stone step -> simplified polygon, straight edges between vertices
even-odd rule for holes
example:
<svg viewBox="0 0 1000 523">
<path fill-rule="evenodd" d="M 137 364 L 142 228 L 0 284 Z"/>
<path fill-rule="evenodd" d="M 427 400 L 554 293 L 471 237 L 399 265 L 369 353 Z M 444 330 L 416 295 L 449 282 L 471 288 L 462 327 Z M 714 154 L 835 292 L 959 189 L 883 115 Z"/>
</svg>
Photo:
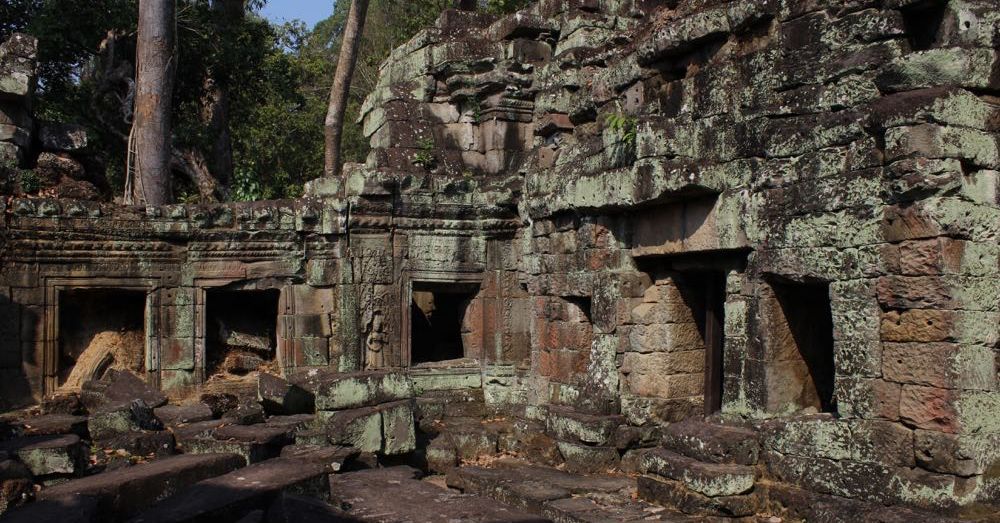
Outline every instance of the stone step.
<svg viewBox="0 0 1000 523">
<path fill-rule="evenodd" d="M 94 521 L 109 522 L 122 521 L 138 513 L 156 501 L 207 478 L 225 474 L 242 466 L 242 460 L 238 456 L 225 454 L 209 455 L 183 455 L 168 457 L 144 464 L 127 467 L 71 481 L 42 490 L 36 497 L 37 501 L 7 515 L 11 520 L 35 523 L 43 521 Z M 88 515 L 87 519 L 79 519 L 81 510 L 85 510 Z M 90 504 L 80 504 L 80 500 L 92 500 Z"/>
<path fill-rule="evenodd" d="M 499 523 L 503 522 L 524 523 L 544 522 L 548 520 L 505 505 L 492 499 L 468 494 L 461 494 L 418 479 L 419 471 L 409 467 L 393 467 L 352 472 L 330 476 L 331 504 L 344 508 L 351 521 L 370 521 L 384 523 L 424 522 L 431 523 L 448 523 L 457 521 L 475 523 Z"/>
<path fill-rule="evenodd" d="M 753 467 L 743 465 L 706 463 L 663 449 L 649 449 L 639 456 L 639 471 L 683 483 L 689 489 L 699 494 L 710 497 L 733 496 L 748 493 L 754 488 L 756 473 Z"/>
<path fill-rule="evenodd" d="M 65 414 L 48 414 L 24 419 L 19 425 L 21 426 L 21 433 L 26 436 L 49 435 L 75 434 L 85 439 L 89 437 L 87 426 L 87 417 Z"/>
<path fill-rule="evenodd" d="M 556 439 L 581 444 L 600 446 L 608 446 L 613 440 L 619 426 L 625 423 L 624 417 L 617 415 L 596 415 L 576 412 L 572 409 L 563 407 L 550 407 L 546 419 L 546 433 Z"/>
<path fill-rule="evenodd" d="M 271 504 L 283 493 L 287 492 L 321 498 L 327 498 L 329 491 L 328 471 L 325 466 L 299 459 L 275 458 L 216 477 L 204 480 L 156 504 L 151 508 L 130 521 L 134 523 L 212 521 L 235 521 L 256 510 L 267 511 Z"/>
<path fill-rule="evenodd" d="M 757 463 L 759 454 L 760 445 L 757 433 L 747 428 L 693 420 L 687 420 L 670 424 L 664 429 L 661 441 L 663 447 L 672 451 L 697 460 L 712 463 L 732 463 L 742 465 L 752 465 Z"/>
<path fill-rule="evenodd" d="M 680 511 L 686 514 L 695 515 L 730 517 L 738 517 L 751 516 L 757 513 L 761 505 L 760 496 L 754 492 L 744 495 L 709 497 L 692 490 L 683 482 L 664 478 L 659 476 L 651 476 L 647 475 L 638 477 L 638 497 L 643 500 Z"/>
<path fill-rule="evenodd" d="M 20 461 L 26 465 L 34 476 L 39 477 L 54 475 L 73 475 L 82 473 L 87 461 L 87 450 L 80 437 L 74 434 L 57 435 L 29 436 L 7 441 L 0 444 L 0 451 L 16 456 Z"/>
</svg>

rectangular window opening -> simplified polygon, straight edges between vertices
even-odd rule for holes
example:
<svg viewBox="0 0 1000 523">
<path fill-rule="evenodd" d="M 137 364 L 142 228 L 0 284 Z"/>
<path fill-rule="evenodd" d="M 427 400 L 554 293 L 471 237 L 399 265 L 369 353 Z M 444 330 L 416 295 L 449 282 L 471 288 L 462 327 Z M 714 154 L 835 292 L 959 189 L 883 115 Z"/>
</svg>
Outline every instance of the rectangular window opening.
<svg viewBox="0 0 1000 523">
<path fill-rule="evenodd" d="M 62 389 L 77 390 L 87 381 L 101 379 L 109 369 L 128 370 L 142 376 L 145 371 L 145 315 L 147 292 L 138 290 L 97 288 L 63 289 L 59 294 L 58 383 Z"/>
<path fill-rule="evenodd" d="M 276 361 L 276 332 L 280 291 L 276 289 L 256 290 L 238 290 L 208 289 L 206 295 L 205 330 L 206 376 L 243 376 L 261 370 L 276 370 L 271 368 Z"/>
<path fill-rule="evenodd" d="M 772 315 L 766 335 L 770 341 L 771 365 L 768 393 L 781 403 L 780 410 L 813 410 L 835 414 L 837 410 L 834 388 L 835 376 L 833 326 L 828 283 L 783 282 L 770 282 L 777 307 L 764 311 Z M 772 407 L 778 406 L 773 400 L 768 401 Z"/>
<path fill-rule="evenodd" d="M 410 310 L 410 364 L 415 365 L 460 359 L 467 356 L 463 338 L 472 332 L 473 328 L 467 316 L 470 304 L 478 292 L 478 284 L 413 282 Z"/>
</svg>

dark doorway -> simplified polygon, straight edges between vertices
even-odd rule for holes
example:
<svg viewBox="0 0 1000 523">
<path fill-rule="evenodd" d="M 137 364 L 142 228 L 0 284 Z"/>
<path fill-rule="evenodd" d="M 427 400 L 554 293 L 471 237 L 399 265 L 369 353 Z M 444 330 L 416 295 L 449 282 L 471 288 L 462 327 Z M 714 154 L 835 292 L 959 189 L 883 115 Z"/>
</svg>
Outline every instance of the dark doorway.
<svg viewBox="0 0 1000 523">
<path fill-rule="evenodd" d="M 59 386 L 77 389 L 86 381 L 99 379 L 111 368 L 133 371 L 140 375 L 144 372 L 145 352 L 145 312 L 147 295 L 145 291 L 101 288 L 103 289 L 69 289 L 61 291 L 59 297 L 59 341 L 58 374 Z"/>
<path fill-rule="evenodd" d="M 768 336 L 772 341 L 771 354 L 779 360 L 774 367 L 787 375 L 776 378 L 787 383 L 802 383 L 797 398 L 787 398 L 802 409 L 813 407 L 823 412 L 835 413 L 837 409 L 834 393 L 835 364 L 834 357 L 833 321 L 829 298 L 829 284 L 824 282 L 818 283 L 807 283 L 780 281 L 771 281 L 771 287 L 780 310 L 780 317 L 770 320 Z M 776 317 L 778 312 L 772 309 L 771 313 Z"/>
<path fill-rule="evenodd" d="M 446 361 L 465 357 L 463 334 L 469 326 L 465 326 L 465 316 L 470 302 L 475 298 L 478 288 L 476 284 L 414 282 L 412 290 L 410 340 L 411 364 Z"/>
<path fill-rule="evenodd" d="M 262 370 L 275 360 L 276 346 L 276 330 L 280 292 L 276 289 L 258 290 L 233 290 L 211 289 L 206 292 L 206 375 L 224 374 L 245 375 L 253 371 Z"/>
<path fill-rule="evenodd" d="M 704 408 L 707 415 L 721 410 L 723 390 L 724 310 L 726 292 L 724 272 L 711 271 L 691 271 L 681 273 L 677 280 L 679 291 L 692 312 L 693 318 L 697 325 L 705 346 L 705 371 Z"/>
</svg>

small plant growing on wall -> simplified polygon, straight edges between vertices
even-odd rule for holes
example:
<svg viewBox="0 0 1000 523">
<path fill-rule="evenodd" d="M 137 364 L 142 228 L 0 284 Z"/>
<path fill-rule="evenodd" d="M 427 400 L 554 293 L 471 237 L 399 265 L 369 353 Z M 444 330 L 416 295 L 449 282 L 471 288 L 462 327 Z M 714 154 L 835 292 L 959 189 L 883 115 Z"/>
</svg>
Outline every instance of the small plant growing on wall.
<svg viewBox="0 0 1000 523">
<path fill-rule="evenodd" d="M 636 158 L 636 143 L 638 119 L 632 116 L 620 113 L 612 113 L 605 118 L 606 142 L 614 166 L 621 167 L 633 164 Z"/>
<path fill-rule="evenodd" d="M 425 138 L 418 141 L 418 151 L 414 156 L 412 163 L 429 171 L 436 167 L 437 163 L 437 158 L 434 154 L 435 143 L 432 138 Z"/>
</svg>

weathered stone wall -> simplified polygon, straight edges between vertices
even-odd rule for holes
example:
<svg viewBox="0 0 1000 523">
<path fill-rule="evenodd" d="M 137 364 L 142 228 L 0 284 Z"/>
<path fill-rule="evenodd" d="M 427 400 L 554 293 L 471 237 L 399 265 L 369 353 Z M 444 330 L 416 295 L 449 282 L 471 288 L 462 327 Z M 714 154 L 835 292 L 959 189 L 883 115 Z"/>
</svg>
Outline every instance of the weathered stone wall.
<svg viewBox="0 0 1000 523">
<path fill-rule="evenodd" d="M 146 370 L 164 389 L 179 389 L 200 383 L 204 377 L 204 291 L 213 288 L 281 289 L 278 356 L 283 367 L 330 366 L 341 371 L 401 367 L 427 406 L 453 395 L 543 428 L 570 469 L 626 465 L 629 449 L 657 444 L 658 434 L 691 417 L 745 423 L 762 439 L 761 460 L 739 457 L 740 496 L 806 491 L 867 502 L 957 511 L 997 502 L 1000 437 L 997 361 L 1000 336 L 1000 204 L 997 181 L 1000 170 L 1000 16 L 990 1 L 642 1 L 546 0 L 507 18 L 451 11 L 392 54 L 364 108 L 363 124 L 374 146 L 366 164 L 349 166 L 344 180 L 316 180 L 303 201 L 142 210 L 51 200 L 13 199 L 4 210 L 2 365 L 9 399 L 53 390 L 59 291 L 75 287 L 128 287 L 148 290 Z M 466 359 L 411 366 L 410 306 L 414 284 L 476 288 L 462 322 Z M 715 496 L 713 503 L 744 502 L 743 497 Z M 729 426 L 719 434 L 748 434 Z M 678 478 L 646 485 L 677 485 Z"/>
<path fill-rule="evenodd" d="M 981 474 L 993 460 L 1000 398 L 997 392 L 998 264 L 998 16 L 991 2 L 745 2 L 681 1 L 660 7 L 637 2 L 543 1 L 525 12 L 496 21 L 453 12 L 394 53 L 366 107 L 365 124 L 376 148 L 364 169 L 524 174 L 521 276 L 535 301 L 533 337 L 536 401 L 600 413 L 625 412 L 633 422 L 679 419 L 702 409 L 695 344 L 686 362 L 674 351 L 674 336 L 697 334 L 676 320 L 660 323 L 630 311 L 672 306 L 661 271 L 711 270 L 723 278 L 725 298 L 722 415 L 758 418 L 835 409 L 820 421 L 784 425 L 770 446 L 770 469 L 777 477 L 808 488 L 842 496 L 934 506 L 969 503 L 989 491 Z M 832 333 L 803 340 L 795 334 L 802 314 L 830 315 Z M 832 368 L 822 374 L 801 355 L 824 343 L 832 343 Z M 806 296 L 805 307 L 784 307 L 775 294 L 778 286 Z M 898 447 L 888 454 L 851 449 L 884 438 Z M 591 330 L 570 313 L 578 303 L 588 303 Z M 793 448 L 778 443 L 786 438 L 807 438 L 811 444 Z M 826 405 L 816 394 L 821 382 L 834 389 Z M 405 115 L 420 114 L 419 126 L 407 126 Z"/>
</svg>

